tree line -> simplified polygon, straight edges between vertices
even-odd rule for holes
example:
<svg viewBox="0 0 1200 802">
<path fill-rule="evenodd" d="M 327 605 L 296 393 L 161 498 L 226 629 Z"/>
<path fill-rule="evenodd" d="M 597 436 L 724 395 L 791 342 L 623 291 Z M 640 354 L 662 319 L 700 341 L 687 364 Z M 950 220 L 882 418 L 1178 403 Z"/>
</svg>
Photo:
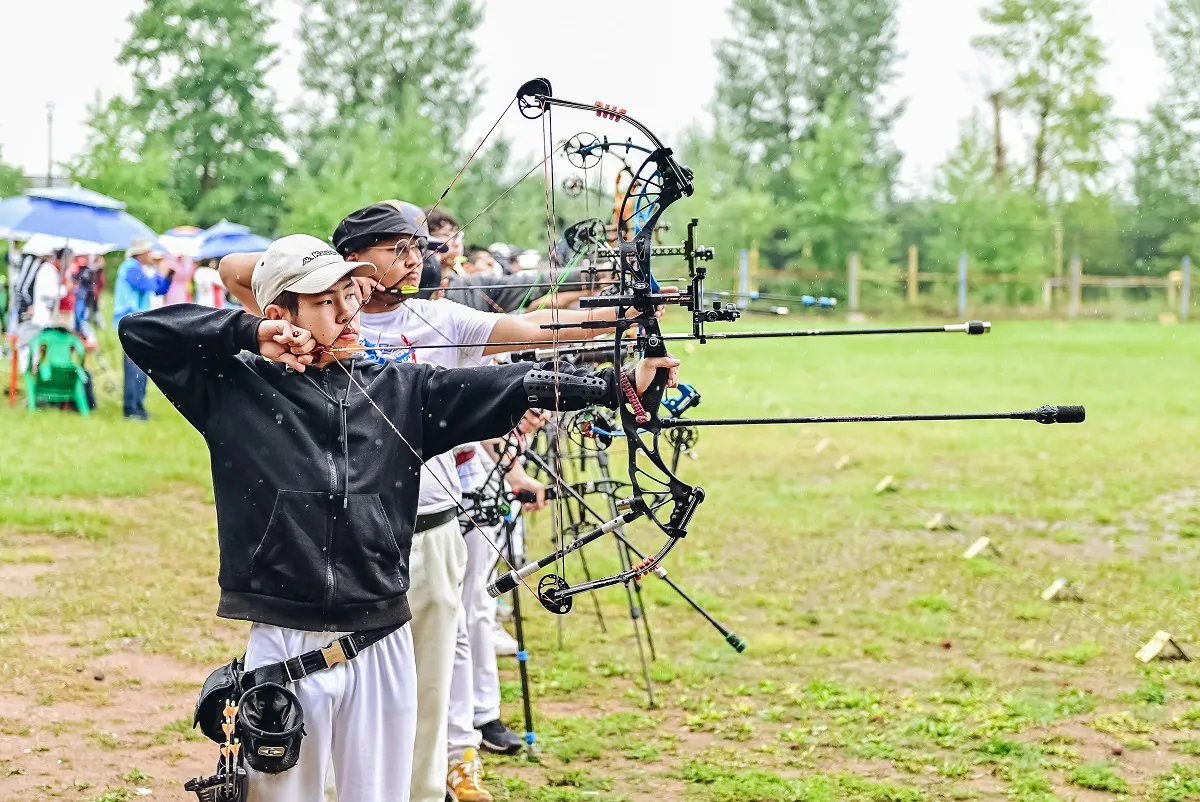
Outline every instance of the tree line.
<svg viewBox="0 0 1200 802">
<path fill-rule="evenodd" d="M 833 269 L 857 251 L 868 266 L 895 261 L 908 244 L 920 245 L 924 270 L 948 269 L 966 252 L 978 271 L 1047 274 L 1061 268 L 1061 253 L 1081 255 L 1092 272 L 1164 274 L 1200 241 L 1200 47 L 1200 0 L 1162 0 L 1154 41 L 1169 80 L 1144 122 L 1138 123 L 1133 154 L 1115 154 L 1122 126 L 1099 77 L 1107 58 L 1085 0 L 995 0 L 982 11 L 987 31 L 972 42 L 989 66 L 988 114 L 964 117 L 958 143 L 918 197 L 898 197 L 897 175 L 902 156 L 890 136 L 903 105 L 889 102 L 885 92 L 898 68 L 896 0 L 733 0 L 727 34 L 718 44 L 719 77 L 710 118 L 696 121 L 676 149 L 697 174 L 697 194 L 678 214 L 705 218 L 705 235 L 725 256 L 756 241 L 765 266 Z M 267 35 L 273 22 L 265 0 L 147 0 L 117 58 L 134 76 L 132 96 L 106 99 L 89 110 L 87 149 L 67 167 L 74 181 L 126 201 L 131 212 L 159 230 L 186 221 L 206 226 L 226 217 L 264 232 L 303 231 L 325 236 L 345 211 L 382 197 L 433 199 L 471 151 L 464 137 L 483 89 L 472 38 L 483 17 L 480 0 L 305 0 L 300 20 L 302 99 L 283 109 L 266 81 L 279 53 Z M 471 228 L 472 239 L 536 244 L 545 240 L 541 171 L 511 191 Z M 498 138 L 482 152 L 457 185 L 453 204 L 460 218 L 470 219 L 517 181 L 529 166 L 515 163 L 513 143 Z M 0 163 L 0 195 L 20 190 L 20 173 Z"/>
</svg>

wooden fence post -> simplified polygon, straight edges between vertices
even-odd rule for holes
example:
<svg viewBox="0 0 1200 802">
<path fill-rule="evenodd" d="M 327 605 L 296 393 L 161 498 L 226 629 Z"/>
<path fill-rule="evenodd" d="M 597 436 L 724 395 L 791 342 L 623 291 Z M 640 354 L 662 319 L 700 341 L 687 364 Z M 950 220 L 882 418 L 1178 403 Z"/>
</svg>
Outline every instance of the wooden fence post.
<svg viewBox="0 0 1200 802">
<path fill-rule="evenodd" d="M 958 315 L 965 318 L 967 306 L 967 281 L 968 259 L 967 253 L 963 251 L 960 256 L 958 268 Z"/>
<path fill-rule="evenodd" d="M 859 311 L 859 286 L 861 266 L 861 262 L 859 253 L 853 252 L 849 255 L 848 262 L 848 273 L 847 277 L 848 285 L 847 292 L 848 296 L 849 310 L 852 314 Z"/>
<path fill-rule="evenodd" d="M 1188 321 L 1190 302 L 1191 268 L 1191 260 L 1190 256 L 1183 256 L 1182 275 L 1180 298 L 1180 320 L 1185 323 Z"/>
<path fill-rule="evenodd" d="M 749 269 L 749 291 L 753 293 L 757 292 L 759 288 L 757 280 L 758 279 L 759 257 L 759 245 L 757 240 L 753 240 L 750 248 L 748 265 Z"/>
<path fill-rule="evenodd" d="M 1182 283 L 1182 270 L 1173 270 L 1168 273 L 1166 284 L 1167 309 L 1175 309 L 1178 302 L 1179 291 Z"/>
<path fill-rule="evenodd" d="M 1080 313 L 1081 309 L 1082 281 L 1082 258 L 1077 254 L 1072 257 L 1070 269 L 1070 300 L 1068 314 L 1069 318 L 1074 318 Z"/>
<path fill-rule="evenodd" d="M 749 252 L 745 249 L 741 249 L 738 255 L 738 287 L 737 306 L 742 309 L 746 309 L 749 299 Z"/>
<path fill-rule="evenodd" d="M 907 301 L 909 305 L 916 305 L 918 302 L 919 284 L 918 278 L 919 274 L 919 255 L 918 246 L 914 244 L 909 246 L 908 253 L 907 286 Z"/>
<path fill-rule="evenodd" d="M 1055 275 L 1060 281 L 1065 278 L 1064 267 L 1064 235 L 1063 226 L 1061 220 L 1056 220 L 1053 225 L 1054 235 L 1054 267 Z"/>
</svg>

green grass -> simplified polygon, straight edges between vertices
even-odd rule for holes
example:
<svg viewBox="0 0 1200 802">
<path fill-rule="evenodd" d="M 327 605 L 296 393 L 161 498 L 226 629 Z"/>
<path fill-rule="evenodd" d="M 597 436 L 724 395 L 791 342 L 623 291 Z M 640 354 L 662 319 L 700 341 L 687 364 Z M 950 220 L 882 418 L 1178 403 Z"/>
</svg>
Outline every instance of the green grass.
<svg viewBox="0 0 1200 802">
<path fill-rule="evenodd" d="M 1200 416 L 1200 329 L 1131 323 L 999 323 L 988 337 L 895 337 L 679 345 L 685 377 L 703 393 L 702 417 L 890 412 L 1008 411 L 1052 403 L 1086 404 L 1086 425 L 1048 427 L 1016 422 L 706 429 L 679 473 L 708 491 L 686 537 L 665 562 L 673 579 L 750 644 L 739 656 L 663 582 L 644 580 L 643 594 L 658 656 L 652 670 L 657 709 L 649 709 L 623 590 L 599 593 L 603 630 L 586 596 L 561 623 L 524 598 L 541 762 L 488 757 L 489 784 L 500 800 L 876 800 L 1069 798 L 1083 790 L 1170 802 L 1200 798 L 1200 778 L 1191 764 L 1200 736 L 1200 671 L 1191 664 L 1137 663 L 1132 653 L 1160 627 L 1189 646 L 1200 631 L 1200 536 Z M 87 421 L 63 412 L 0 409 L 0 570 L 38 571 L 34 593 L 0 596 L 0 643 L 6 650 L 65 638 L 74 657 L 32 649 L 22 662 L 5 662 L 0 677 L 30 700 L 104 710 L 117 683 L 79 683 L 77 667 L 124 644 L 193 666 L 199 678 L 243 644 L 246 627 L 214 619 L 216 550 L 207 457 L 201 440 L 155 392 L 148 424 L 126 423 L 111 404 Z M 165 787 L 208 766 L 171 763 L 195 743 L 185 720 L 195 690 L 174 677 L 175 709 L 110 744 L 106 728 L 59 725 L 84 749 L 117 755 L 132 742 L 151 750 L 136 765 Z M 521 730 L 515 665 L 504 661 L 504 718 Z M 1060 575 L 1082 590 L 1083 602 L 1043 602 L 1038 594 Z M 604 540 L 587 549 L 593 574 L 617 569 L 614 547 Z M 960 556 L 980 535 L 991 537 L 1002 555 Z M 1096 762 L 1116 743 L 1139 753 L 1139 762 Z M 50 737 L 49 725 L 5 720 L 3 729 Z M 636 526 L 629 531 L 643 550 L 656 548 L 662 536 Z M 531 533 L 532 550 L 549 549 L 544 516 Z M 954 527 L 930 532 L 924 524 L 938 512 Z M 874 485 L 891 474 L 900 490 L 877 495 Z M 85 777 L 97 789 L 109 788 L 117 773 Z M 567 578 L 582 580 L 580 563 L 571 559 Z"/>
<path fill-rule="evenodd" d="M 1071 772 L 1069 782 L 1074 785 L 1087 789 L 1115 793 L 1126 793 L 1129 788 L 1128 783 L 1118 775 L 1116 767 L 1110 763 L 1092 763 L 1075 767 Z"/>
</svg>

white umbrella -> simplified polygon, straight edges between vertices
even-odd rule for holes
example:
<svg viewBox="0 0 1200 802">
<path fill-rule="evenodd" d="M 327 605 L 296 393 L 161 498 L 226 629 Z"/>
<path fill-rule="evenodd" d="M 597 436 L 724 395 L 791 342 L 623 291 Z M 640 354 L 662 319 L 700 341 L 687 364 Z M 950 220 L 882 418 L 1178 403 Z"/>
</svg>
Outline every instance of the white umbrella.
<svg viewBox="0 0 1200 802">
<path fill-rule="evenodd" d="M 102 255 L 118 249 L 116 245 L 109 243 L 99 243 L 41 234 L 33 234 L 25 243 L 22 249 L 22 253 L 43 256 L 64 248 L 69 248 L 73 254 L 82 255 Z M 13 235 L 13 239 L 21 239 Z"/>
</svg>

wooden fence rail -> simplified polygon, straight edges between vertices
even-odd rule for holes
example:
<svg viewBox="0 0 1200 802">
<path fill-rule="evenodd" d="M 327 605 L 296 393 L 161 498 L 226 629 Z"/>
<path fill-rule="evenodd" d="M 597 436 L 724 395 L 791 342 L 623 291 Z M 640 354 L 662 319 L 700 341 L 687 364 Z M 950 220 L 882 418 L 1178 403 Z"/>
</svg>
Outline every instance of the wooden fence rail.
<svg viewBox="0 0 1200 802">
<path fill-rule="evenodd" d="M 1090 275 L 1084 273 L 1082 261 L 1078 256 L 1072 258 L 1065 276 L 1047 277 L 1043 275 L 971 272 L 967 254 L 961 254 L 957 272 L 921 272 L 919 268 L 919 252 L 916 244 L 908 248 L 908 261 L 905 267 L 886 270 L 864 270 L 859 253 L 852 253 L 848 256 L 846 271 L 786 269 L 782 271 L 787 277 L 810 281 L 831 280 L 845 278 L 847 283 L 847 305 L 850 312 L 859 312 L 861 300 L 861 286 L 863 282 L 878 284 L 904 284 L 906 304 L 913 306 L 920 304 L 920 284 L 956 284 L 959 314 L 966 315 L 969 286 L 1005 284 L 1041 285 L 1043 306 L 1048 310 L 1053 308 L 1056 290 L 1066 290 L 1068 317 L 1075 317 L 1080 313 L 1083 287 L 1102 287 L 1107 289 L 1152 288 L 1165 290 L 1168 308 L 1178 310 L 1180 320 L 1187 322 L 1191 299 L 1191 258 L 1182 259 L 1181 269 L 1173 271 L 1165 277 Z M 757 267 L 757 244 L 740 263 L 753 266 L 739 286 L 756 287 L 759 274 Z"/>
</svg>

